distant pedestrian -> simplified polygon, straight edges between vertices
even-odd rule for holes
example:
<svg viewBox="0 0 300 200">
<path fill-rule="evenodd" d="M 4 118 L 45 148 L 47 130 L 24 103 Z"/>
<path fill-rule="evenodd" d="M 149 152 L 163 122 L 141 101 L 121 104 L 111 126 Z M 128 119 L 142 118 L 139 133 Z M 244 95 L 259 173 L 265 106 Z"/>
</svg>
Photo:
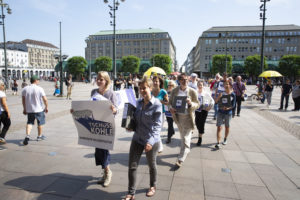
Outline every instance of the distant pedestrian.
<svg viewBox="0 0 300 200">
<path fill-rule="evenodd" d="M 129 180 L 128 187 L 128 193 L 123 200 L 134 200 L 135 198 L 136 187 L 137 179 L 137 172 L 139 164 L 143 151 L 145 151 L 147 161 L 149 169 L 150 181 L 150 187 L 147 192 L 146 196 L 150 197 L 154 196 L 156 192 L 157 178 L 157 166 L 156 161 L 159 144 L 161 128 L 162 116 L 162 105 L 159 99 L 152 96 L 151 92 L 153 87 L 153 83 L 151 79 L 144 77 L 139 83 L 139 91 L 142 98 L 137 101 L 136 110 L 134 114 L 134 119 L 136 123 L 136 130 L 133 135 L 130 147 L 129 156 L 128 176 Z"/>
<path fill-rule="evenodd" d="M 34 75 L 33 75 L 30 80 L 31 84 L 23 89 L 22 93 L 23 115 L 27 115 L 26 136 L 23 142 L 24 145 L 27 145 L 30 139 L 30 134 L 35 120 L 37 120 L 38 128 L 38 132 L 37 141 L 43 140 L 45 138 L 42 134 L 42 130 L 43 126 L 45 123 L 45 115 L 48 111 L 48 101 L 45 94 L 44 89 L 39 86 L 38 87 L 39 81 L 39 80 L 38 76 Z"/>
<path fill-rule="evenodd" d="M 170 113 L 168 105 L 164 105 L 165 111 L 165 115 L 167 120 L 168 126 L 168 134 L 166 144 L 167 142 L 167 144 L 171 142 L 171 140 L 172 136 L 176 133 L 175 132 L 173 124 L 174 121 L 172 117 L 172 114 Z M 177 86 L 175 81 L 171 80 L 169 80 L 168 83 L 168 88 L 167 92 L 168 94 L 168 98 L 169 98 L 171 91 Z"/>
<path fill-rule="evenodd" d="M 139 75 L 135 75 L 133 79 L 133 84 L 135 93 L 137 100 L 139 97 L 139 92 L 138 85 L 140 80 L 138 76 Z"/>
<path fill-rule="evenodd" d="M 296 80 L 295 85 L 294 84 L 292 92 L 292 96 L 294 103 L 294 109 L 291 111 L 299 111 L 300 109 L 300 80 Z"/>
<path fill-rule="evenodd" d="M 239 118 L 240 114 L 242 101 L 243 101 L 246 89 L 245 85 L 241 80 L 241 76 L 237 76 L 236 81 L 233 85 L 233 90 L 236 95 L 236 106 L 234 107 L 233 114 L 233 118 L 235 115 L 237 109 L 237 115 Z"/>
<path fill-rule="evenodd" d="M 28 85 L 25 78 L 24 80 L 23 78 L 23 81 L 21 87 L 22 89 Z"/>
<path fill-rule="evenodd" d="M 74 84 L 73 85 L 72 79 L 72 75 L 69 75 L 67 79 L 66 78 L 67 93 L 67 98 L 65 99 L 70 99 L 71 100 L 72 89 Z"/>
<path fill-rule="evenodd" d="M 229 81 L 225 81 L 224 84 L 225 91 L 224 92 L 219 94 L 218 98 L 216 100 L 219 104 L 219 108 L 217 116 L 217 124 L 216 122 L 217 130 L 217 143 L 215 146 L 216 149 L 219 149 L 220 147 L 221 138 L 222 124 L 225 124 L 225 136 L 222 144 L 225 145 L 227 144 L 227 140 L 229 133 L 230 127 L 230 123 L 232 116 L 232 111 L 235 106 L 236 102 L 236 97 L 233 91 L 232 90 L 232 86 L 230 82 Z M 222 96 L 223 97 L 225 97 L 225 95 L 230 97 L 223 100 Z M 229 104 L 227 106 L 223 106 L 227 104 Z M 223 101 L 221 102 L 218 101 Z M 229 102 L 226 101 L 231 101 Z"/>
<path fill-rule="evenodd" d="M 279 110 L 282 110 L 283 108 L 283 104 L 285 98 L 285 111 L 287 110 L 288 106 L 290 93 L 292 92 L 292 85 L 290 84 L 290 80 L 288 79 L 286 79 L 286 83 L 282 85 L 281 92 L 281 97 L 280 106 Z"/>
<path fill-rule="evenodd" d="M 97 84 L 99 88 L 97 89 L 92 90 L 91 94 L 91 98 L 93 101 L 97 101 L 108 100 L 112 103 L 111 109 L 113 114 L 117 114 L 117 98 L 115 93 L 111 88 L 111 80 L 108 73 L 104 71 L 99 71 L 101 72 L 98 72 L 97 80 Z M 112 172 L 110 168 L 110 164 L 111 156 L 109 150 L 97 148 L 95 150 L 95 158 L 96 166 L 102 165 L 101 166 L 103 170 L 103 176 L 99 179 L 98 184 L 103 184 L 104 187 L 108 187 L 110 184 L 112 177 Z"/>
<path fill-rule="evenodd" d="M 18 89 L 18 84 L 16 80 L 17 79 L 14 79 L 12 85 L 12 87 L 13 95 L 17 95 Z"/>
<path fill-rule="evenodd" d="M 54 93 L 53 95 L 55 96 L 59 96 L 60 94 L 60 78 L 57 78 L 55 82 L 54 88 L 55 86 L 54 90 L 55 88 Z"/>
<path fill-rule="evenodd" d="M 126 81 L 127 83 L 127 87 L 128 89 L 132 89 L 133 87 L 133 79 L 132 74 L 129 74 L 129 76 Z"/>
<path fill-rule="evenodd" d="M 196 73 L 192 73 L 190 77 L 190 82 L 189 80 L 188 86 L 196 90 L 197 90 L 197 81 L 198 75 Z"/>
<path fill-rule="evenodd" d="M 4 94 L 5 86 L 4 81 L 0 80 L 0 116 L 0 125 L 3 124 L 3 127 L 0 133 L 0 144 L 5 144 L 6 142 L 5 137 L 8 130 L 11 124 L 10 115 L 10 113 L 7 104 L 7 100 L 5 92 Z"/>
<path fill-rule="evenodd" d="M 194 122 L 195 116 L 195 111 L 198 107 L 199 109 L 200 104 L 198 100 L 197 91 L 190 87 L 188 87 L 188 78 L 186 74 L 182 73 L 179 77 L 180 85 L 171 91 L 169 104 L 170 106 L 170 111 L 172 114 L 173 119 L 177 125 L 180 133 L 181 139 L 181 143 L 180 152 L 178 156 L 178 159 L 175 164 L 179 167 L 181 167 L 187 156 L 190 151 L 191 139 L 192 130 L 196 127 Z M 186 107 L 184 113 L 178 113 L 176 109 L 178 108 L 176 107 L 172 107 L 172 105 L 175 100 L 176 95 L 177 96 L 181 96 L 186 97 Z M 183 101 L 182 101 L 177 102 L 181 105 L 183 105 Z"/>
<path fill-rule="evenodd" d="M 215 92 L 217 91 L 218 83 L 220 80 L 220 75 L 218 72 L 215 76 L 215 80 L 211 82 L 210 89 L 212 92 L 212 98 L 214 98 L 214 101 L 217 93 Z M 218 108 L 218 104 L 215 102 L 214 107 L 214 115 L 213 119 L 216 120 Z"/>
<path fill-rule="evenodd" d="M 268 80 L 266 86 L 265 84 L 264 93 L 265 94 L 267 101 L 267 107 L 268 109 L 271 103 L 272 94 L 273 90 L 273 86 L 271 80 Z"/>
</svg>

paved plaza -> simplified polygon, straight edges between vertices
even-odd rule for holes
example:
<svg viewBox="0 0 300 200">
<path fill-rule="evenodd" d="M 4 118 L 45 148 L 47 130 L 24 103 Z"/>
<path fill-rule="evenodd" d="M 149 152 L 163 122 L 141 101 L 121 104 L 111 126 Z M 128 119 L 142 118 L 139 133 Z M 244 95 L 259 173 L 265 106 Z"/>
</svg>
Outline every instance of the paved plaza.
<svg viewBox="0 0 300 200">
<path fill-rule="evenodd" d="M 176 127 L 176 133 L 170 144 L 165 144 L 167 136 L 167 122 L 162 132 L 162 138 L 164 145 L 164 151 L 158 155 L 158 182 L 156 195 L 151 198 L 144 196 L 149 186 L 149 174 L 145 156 L 143 155 L 138 171 L 138 178 L 136 199 L 173 200 L 300 200 L 300 112 L 292 112 L 293 106 L 291 97 L 288 111 L 279 111 L 280 88 L 274 88 L 271 108 L 267 109 L 265 104 L 247 101 L 243 105 L 240 117 L 236 117 L 232 120 L 230 134 L 227 145 L 218 150 L 214 149 L 216 138 L 216 129 L 215 122 L 212 118 L 213 111 L 209 113 L 206 125 L 206 130 L 201 147 L 196 146 L 198 132 L 194 131 L 191 151 L 180 170 L 174 167 L 179 152 L 180 138 Z M 37 132 L 36 125 L 31 134 L 31 140 L 27 146 L 23 146 L 22 142 L 25 136 L 26 116 L 22 114 L 20 91 L 18 96 L 11 96 L 11 90 L 7 91 L 9 108 L 11 112 L 12 124 L 7 135 L 7 145 L 0 145 L 0 200 L 68 200 L 117 200 L 122 198 L 127 192 L 128 177 L 127 173 L 128 155 L 132 134 L 120 127 L 122 111 L 116 116 L 116 136 L 111 165 L 113 176 L 111 185 L 105 188 L 96 183 L 101 171 L 99 167 L 95 167 L 94 156 L 94 148 L 78 145 L 76 129 L 69 111 L 71 105 L 71 101 L 52 95 L 54 90 L 54 83 L 42 81 L 40 85 L 45 89 L 49 103 L 49 112 L 46 116 L 46 124 L 44 128 L 44 133 L 47 138 L 43 141 L 36 141 Z M 90 84 L 75 83 L 72 98 L 76 100 L 88 100 L 91 89 L 97 87 Z M 254 86 L 248 86 L 248 94 L 254 93 Z"/>
</svg>

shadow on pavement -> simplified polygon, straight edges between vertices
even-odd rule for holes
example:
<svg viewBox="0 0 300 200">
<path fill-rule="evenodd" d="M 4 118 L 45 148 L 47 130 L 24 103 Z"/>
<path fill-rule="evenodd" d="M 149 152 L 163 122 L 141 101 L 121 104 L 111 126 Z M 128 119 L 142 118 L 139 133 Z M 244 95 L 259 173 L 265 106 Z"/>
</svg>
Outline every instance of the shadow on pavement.
<svg viewBox="0 0 300 200">
<path fill-rule="evenodd" d="M 53 199 L 59 200 L 66 199 L 70 199 L 73 197 L 88 199 L 93 199 L 97 197 L 104 200 L 119 199 L 126 194 L 126 191 L 120 192 L 110 192 L 105 189 L 100 185 L 98 185 L 96 180 L 94 180 L 94 177 L 88 176 L 79 176 L 67 174 L 57 173 L 39 176 L 26 176 L 18 178 L 5 182 L 5 185 L 11 186 L 22 189 L 26 191 L 31 192 L 40 193 L 40 195 L 35 199 L 40 200 L 46 200 Z M 1 199 L 6 199 L 2 195 Z"/>
</svg>

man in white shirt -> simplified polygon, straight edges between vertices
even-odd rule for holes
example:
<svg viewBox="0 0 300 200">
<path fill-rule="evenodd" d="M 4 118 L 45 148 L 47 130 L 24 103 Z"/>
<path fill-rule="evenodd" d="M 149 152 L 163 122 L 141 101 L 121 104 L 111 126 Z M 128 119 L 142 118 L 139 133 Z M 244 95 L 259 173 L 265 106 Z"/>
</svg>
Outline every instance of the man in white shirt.
<svg viewBox="0 0 300 200">
<path fill-rule="evenodd" d="M 189 83 L 188 82 L 188 86 L 196 90 L 197 92 L 197 81 L 198 75 L 196 73 L 192 73 L 191 75 L 191 79 Z"/>
<path fill-rule="evenodd" d="M 38 76 L 32 76 L 30 80 L 31 81 L 31 85 L 25 87 L 22 91 L 22 95 L 23 113 L 25 116 L 26 114 L 28 118 L 26 128 L 26 136 L 23 142 L 24 145 L 27 145 L 30 139 L 30 135 L 35 119 L 37 120 L 38 126 L 38 133 L 37 142 L 45 138 L 42 134 L 42 128 L 45 123 L 45 114 L 43 114 L 48 112 L 48 102 L 45 94 L 44 89 L 39 86 L 38 87 L 39 80 Z"/>
</svg>

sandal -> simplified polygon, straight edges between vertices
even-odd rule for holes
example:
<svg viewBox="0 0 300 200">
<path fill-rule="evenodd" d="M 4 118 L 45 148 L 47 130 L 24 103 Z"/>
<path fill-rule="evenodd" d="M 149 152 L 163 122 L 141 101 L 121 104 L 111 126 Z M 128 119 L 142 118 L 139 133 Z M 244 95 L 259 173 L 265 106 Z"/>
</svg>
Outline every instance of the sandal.
<svg viewBox="0 0 300 200">
<path fill-rule="evenodd" d="M 135 200 L 135 196 L 133 195 L 127 194 L 129 195 L 124 196 L 126 197 L 121 200 Z"/>
<path fill-rule="evenodd" d="M 146 194 L 147 197 L 151 197 L 155 195 L 156 189 L 155 187 L 150 187 L 147 193 Z"/>
</svg>

